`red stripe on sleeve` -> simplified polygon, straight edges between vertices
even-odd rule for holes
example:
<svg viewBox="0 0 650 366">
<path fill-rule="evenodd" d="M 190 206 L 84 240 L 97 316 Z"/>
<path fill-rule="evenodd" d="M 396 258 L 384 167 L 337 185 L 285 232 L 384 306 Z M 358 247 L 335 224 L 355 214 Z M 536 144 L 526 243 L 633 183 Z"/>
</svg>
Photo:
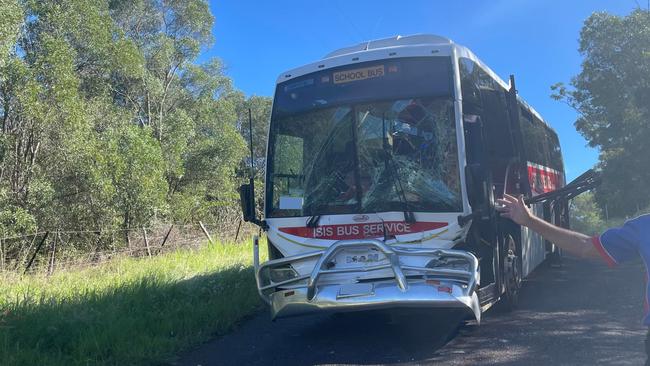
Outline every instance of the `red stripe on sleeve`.
<svg viewBox="0 0 650 366">
<path fill-rule="evenodd" d="M 615 267 L 617 263 L 614 259 L 607 251 L 603 246 L 599 237 L 595 235 L 592 239 L 592 241 L 593 245 L 609 267 L 611 268 Z"/>
</svg>

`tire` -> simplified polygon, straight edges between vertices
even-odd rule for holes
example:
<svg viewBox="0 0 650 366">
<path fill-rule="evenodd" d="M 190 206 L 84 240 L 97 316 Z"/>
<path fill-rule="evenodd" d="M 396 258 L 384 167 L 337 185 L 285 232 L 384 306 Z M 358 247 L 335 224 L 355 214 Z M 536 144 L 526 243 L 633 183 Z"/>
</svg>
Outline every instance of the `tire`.
<svg viewBox="0 0 650 366">
<path fill-rule="evenodd" d="M 502 276 L 504 292 L 501 296 L 500 305 L 503 310 L 508 312 L 517 308 L 522 281 L 522 263 L 520 251 L 519 251 L 515 241 L 511 235 L 506 235 L 503 239 L 503 248 L 502 261 L 503 265 Z"/>
<path fill-rule="evenodd" d="M 563 263 L 562 262 L 562 253 L 561 249 L 556 246 L 554 246 L 554 250 L 550 253 L 547 255 L 546 262 L 547 262 L 549 267 L 554 268 L 561 268 Z"/>
</svg>

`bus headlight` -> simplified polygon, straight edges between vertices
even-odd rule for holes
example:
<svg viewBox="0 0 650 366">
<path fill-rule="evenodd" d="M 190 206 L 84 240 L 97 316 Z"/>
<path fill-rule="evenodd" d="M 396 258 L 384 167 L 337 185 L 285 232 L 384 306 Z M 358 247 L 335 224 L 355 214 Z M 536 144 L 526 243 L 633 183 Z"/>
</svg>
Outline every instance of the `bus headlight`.
<svg viewBox="0 0 650 366">
<path fill-rule="evenodd" d="M 470 263 L 463 259 L 455 258 L 439 257 L 432 260 L 427 263 L 426 267 L 436 269 L 448 269 L 459 270 L 470 271 Z"/>
<path fill-rule="evenodd" d="M 266 285 L 271 283 L 278 283 L 292 279 L 298 276 L 298 274 L 290 265 L 287 265 L 274 268 L 264 268 L 260 274 L 265 286 Z"/>
<path fill-rule="evenodd" d="M 291 266 L 282 267 L 276 268 L 270 270 L 270 277 L 273 282 L 277 283 L 292 279 L 298 276 L 298 274 Z"/>
</svg>

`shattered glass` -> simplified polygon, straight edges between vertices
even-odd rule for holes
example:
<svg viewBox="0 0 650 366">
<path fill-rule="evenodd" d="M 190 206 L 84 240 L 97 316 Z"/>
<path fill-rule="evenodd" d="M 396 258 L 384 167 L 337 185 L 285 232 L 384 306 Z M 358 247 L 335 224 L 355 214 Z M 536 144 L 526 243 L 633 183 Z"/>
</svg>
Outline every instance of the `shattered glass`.
<svg viewBox="0 0 650 366">
<path fill-rule="evenodd" d="M 450 212 L 462 211 L 454 114 L 451 98 L 437 98 L 403 99 L 328 108 L 283 118 L 274 122 L 271 132 L 269 187 L 273 187 L 270 216 L 299 216 L 344 213 L 363 213 L 405 210 L 405 203 L 411 211 Z M 290 198 L 299 199 L 303 208 L 283 206 Z"/>
<path fill-rule="evenodd" d="M 460 210 L 460 184 L 458 170 L 457 149 L 453 115 L 453 105 L 449 99 L 412 99 L 362 105 L 357 108 L 357 119 L 359 128 L 358 145 L 362 193 L 361 212 L 369 212 L 402 209 L 404 206 L 400 199 L 401 189 L 411 210 L 436 211 L 451 211 Z"/>
</svg>

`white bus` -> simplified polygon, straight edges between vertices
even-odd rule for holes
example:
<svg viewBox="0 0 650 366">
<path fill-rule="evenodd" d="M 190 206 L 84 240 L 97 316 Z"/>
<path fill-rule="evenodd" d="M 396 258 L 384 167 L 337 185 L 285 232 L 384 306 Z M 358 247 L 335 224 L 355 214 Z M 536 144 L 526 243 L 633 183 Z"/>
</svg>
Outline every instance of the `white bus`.
<svg viewBox="0 0 650 366">
<path fill-rule="evenodd" d="M 557 250 L 537 235 L 497 216 L 493 202 L 505 192 L 531 197 L 560 188 L 565 185 L 563 163 L 557 135 L 530 106 L 517 96 L 513 78 L 506 84 L 468 49 L 435 35 L 416 35 L 375 40 L 332 52 L 319 61 L 282 73 L 277 80 L 267 147 L 264 219 L 255 218 L 252 182 L 240 188 L 245 220 L 261 225 L 268 237 L 269 261 L 259 264 L 257 238 L 255 242 L 255 271 L 260 295 L 270 306 L 273 318 L 323 311 L 349 311 L 399 307 L 462 308 L 479 321 L 482 312 L 501 299 L 507 307 L 515 305 L 521 280 Z M 539 215 L 567 227 L 567 202 L 553 205 L 547 202 L 533 205 Z"/>
</svg>

